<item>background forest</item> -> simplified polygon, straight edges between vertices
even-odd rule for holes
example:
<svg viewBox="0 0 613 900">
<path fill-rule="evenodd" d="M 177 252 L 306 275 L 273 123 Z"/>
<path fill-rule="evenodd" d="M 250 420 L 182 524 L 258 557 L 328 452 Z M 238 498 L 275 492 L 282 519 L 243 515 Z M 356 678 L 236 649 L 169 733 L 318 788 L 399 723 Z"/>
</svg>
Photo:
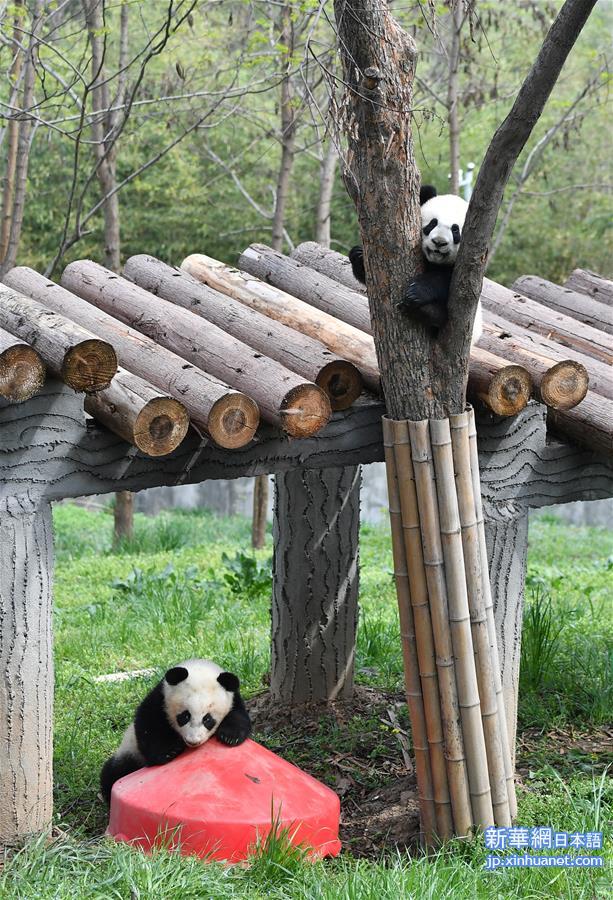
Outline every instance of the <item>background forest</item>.
<svg viewBox="0 0 613 900">
<path fill-rule="evenodd" d="M 177 266 L 189 253 L 202 252 L 230 263 L 254 240 L 287 248 L 303 240 L 318 239 L 345 253 L 359 236 L 354 210 L 339 174 L 337 124 L 342 113 L 342 84 L 330 4 L 203 0 L 199 2 L 68 0 L 0 3 L 0 130 L 3 183 L 1 261 L 28 265 L 56 276 L 71 259 L 87 257 L 113 265 L 134 253 L 149 252 Z M 611 4 L 602 1 L 594 11 L 512 176 L 501 211 L 488 274 L 506 285 L 520 274 L 535 273 L 560 283 L 577 265 L 610 274 L 610 129 L 607 114 L 609 84 L 606 55 L 610 44 Z M 414 33 L 421 51 L 414 118 L 421 178 L 443 189 L 473 162 L 477 170 L 492 134 L 507 111 L 560 3 L 478 1 L 454 14 L 446 3 L 390 3 L 397 17 Z"/>
</svg>

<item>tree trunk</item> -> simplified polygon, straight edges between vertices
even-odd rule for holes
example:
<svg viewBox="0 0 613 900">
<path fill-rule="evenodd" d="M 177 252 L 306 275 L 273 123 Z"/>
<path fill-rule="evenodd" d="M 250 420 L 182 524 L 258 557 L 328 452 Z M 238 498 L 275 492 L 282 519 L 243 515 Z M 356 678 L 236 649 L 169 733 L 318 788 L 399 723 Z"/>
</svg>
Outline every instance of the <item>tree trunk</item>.
<svg viewBox="0 0 613 900">
<path fill-rule="evenodd" d="M 8 145 L 3 183 L 2 202 L 0 222 L 0 264 L 4 261 L 7 251 L 13 213 L 13 203 L 19 132 L 19 121 L 13 113 L 7 126 L 8 136 Z M 23 105 L 23 100 L 19 104 L 19 94 L 22 93 L 20 84 L 22 75 L 23 52 L 20 46 L 22 37 L 23 0 L 16 0 L 13 32 L 14 56 L 9 72 L 9 83 L 12 89 L 10 98 L 11 106 Z"/>
<path fill-rule="evenodd" d="M 272 247 L 281 251 L 283 245 L 286 207 L 289 192 L 290 180 L 294 159 L 297 123 L 293 100 L 293 88 L 290 74 L 294 49 L 294 30 L 291 4 L 283 4 L 280 14 L 280 31 L 279 40 L 283 50 L 283 59 L 284 75 L 281 82 L 280 110 L 281 114 L 281 160 L 276 187 L 272 234 Z"/>
<path fill-rule="evenodd" d="M 23 69 L 22 118 L 19 122 L 13 180 L 14 184 L 11 192 L 11 214 L 10 230 L 5 254 L 0 260 L 0 277 L 7 271 L 14 266 L 18 252 L 24 215 L 31 140 L 34 124 L 29 112 L 34 102 L 34 88 L 36 80 L 36 69 L 39 41 L 39 34 L 43 19 L 43 0 L 36 0 L 33 10 L 28 42 Z M 25 33 L 20 34 L 21 41 L 25 38 Z M 3 208 L 3 217 L 6 212 Z"/>
<path fill-rule="evenodd" d="M 51 826 L 53 786 L 52 779 L 53 689 L 52 611 L 52 589 L 53 557 L 51 509 L 47 502 L 38 507 L 22 498 L 0 502 L 0 680 L 0 741 L 2 761 L 0 767 L 0 847 L 9 846 Z"/>
<path fill-rule="evenodd" d="M 134 505 L 133 501 L 134 493 L 127 491 L 120 491 L 115 494 L 114 519 L 114 533 L 113 542 L 116 547 L 119 544 L 124 540 L 132 539 L 133 533 Z"/>
<path fill-rule="evenodd" d="M 351 698 L 353 688 L 359 570 L 359 510 L 360 468 L 352 466 L 347 468 L 297 469 L 275 477 L 274 544 L 275 548 L 272 613 L 272 657 L 271 690 L 273 697 L 282 704 L 296 706 L 306 703 Z"/>
<path fill-rule="evenodd" d="M 258 475 L 254 479 L 252 522 L 252 545 L 255 549 L 259 549 L 263 548 L 265 544 L 269 490 L 269 482 L 268 475 Z"/>
<path fill-rule="evenodd" d="M 331 205 L 338 155 L 336 147 L 333 141 L 329 140 L 320 165 L 320 173 L 319 190 L 316 215 L 315 241 L 319 244 L 329 248 L 331 235 Z"/>
<path fill-rule="evenodd" d="M 450 193 L 459 195 L 460 147 L 460 128 L 458 111 L 459 101 L 459 71 L 461 34 L 464 18 L 462 0 L 451 0 L 451 25 L 452 33 L 449 54 L 447 102 L 450 151 Z"/>
</svg>

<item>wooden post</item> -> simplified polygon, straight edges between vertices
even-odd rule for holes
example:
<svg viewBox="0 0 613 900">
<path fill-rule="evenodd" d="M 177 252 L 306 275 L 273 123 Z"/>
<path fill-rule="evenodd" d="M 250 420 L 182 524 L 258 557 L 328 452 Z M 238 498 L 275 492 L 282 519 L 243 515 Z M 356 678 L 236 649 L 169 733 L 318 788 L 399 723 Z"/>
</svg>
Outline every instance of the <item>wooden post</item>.
<svg viewBox="0 0 613 900">
<path fill-rule="evenodd" d="M 528 515 L 526 507 L 521 507 L 512 512 L 506 504 L 499 512 L 499 516 L 494 518 L 490 507 L 485 522 L 485 531 L 488 554 L 491 589 L 496 600 L 494 613 L 502 673 L 502 682 L 508 734 L 514 769 L 520 659 L 527 553 L 528 525 Z"/>
<path fill-rule="evenodd" d="M 22 496 L 0 501 L 0 836 L 0 847 L 7 846 L 50 827 L 52 814 L 52 723 L 53 703 L 52 596 L 52 570 L 53 562 L 51 508 L 44 500 L 38 505 Z"/>
<path fill-rule="evenodd" d="M 353 691 L 359 569 L 359 496 L 361 473 L 357 465 L 341 468 L 315 469 L 297 469 L 275 476 L 274 543 L 275 547 L 272 612 L 272 651 L 271 693 L 279 703 L 294 706 L 312 702 L 351 698 Z"/>
</svg>

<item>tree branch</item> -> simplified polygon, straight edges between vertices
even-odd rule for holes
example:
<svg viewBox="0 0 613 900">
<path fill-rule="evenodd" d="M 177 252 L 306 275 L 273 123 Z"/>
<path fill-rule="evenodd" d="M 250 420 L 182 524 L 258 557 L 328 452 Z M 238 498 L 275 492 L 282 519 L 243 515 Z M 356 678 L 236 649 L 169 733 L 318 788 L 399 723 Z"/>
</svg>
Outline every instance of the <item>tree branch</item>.
<svg viewBox="0 0 613 900">
<path fill-rule="evenodd" d="M 597 0 L 566 0 L 553 23 L 509 113 L 494 135 L 483 160 L 469 206 L 452 281 L 449 303 L 449 321 L 441 336 L 440 345 L 443 352 L 451 355 L 467 369 L 473 320 L 479 298 L 491 240 L 506 185 L 513 167 L 540 116 L 565 62 Z M 457 412 L 461 411 L 462 398 L 457 397 Z"/>
</svg>

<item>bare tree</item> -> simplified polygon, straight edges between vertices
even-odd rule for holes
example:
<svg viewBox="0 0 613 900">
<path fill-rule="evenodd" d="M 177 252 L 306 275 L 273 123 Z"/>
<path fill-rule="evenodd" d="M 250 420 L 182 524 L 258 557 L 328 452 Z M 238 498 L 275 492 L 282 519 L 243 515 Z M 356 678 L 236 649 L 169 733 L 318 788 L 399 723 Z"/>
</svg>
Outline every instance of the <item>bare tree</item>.
<svg viewBox="0 0 613 900">
<path fill-rule="evenodd" d="M 31 143 L 34 125 L 30 112 L 34 104 L 34 92 L 36 77 L 36 68 L 44 10 L 43 0 L 36 0 L 28 24 L 24 20 L 24 7 L 22 3 L 16 4 L 13 37 L 14 58 L 11 68 L 14 85 L 10 103 L 18 105 L 10 119 L 8 129 L 8 149 L 3 190 L 1 221 L 0 252 L 0 277 L 15 264 L 20 240 L 25 208 L 26 189 Z"/>
</svg>

